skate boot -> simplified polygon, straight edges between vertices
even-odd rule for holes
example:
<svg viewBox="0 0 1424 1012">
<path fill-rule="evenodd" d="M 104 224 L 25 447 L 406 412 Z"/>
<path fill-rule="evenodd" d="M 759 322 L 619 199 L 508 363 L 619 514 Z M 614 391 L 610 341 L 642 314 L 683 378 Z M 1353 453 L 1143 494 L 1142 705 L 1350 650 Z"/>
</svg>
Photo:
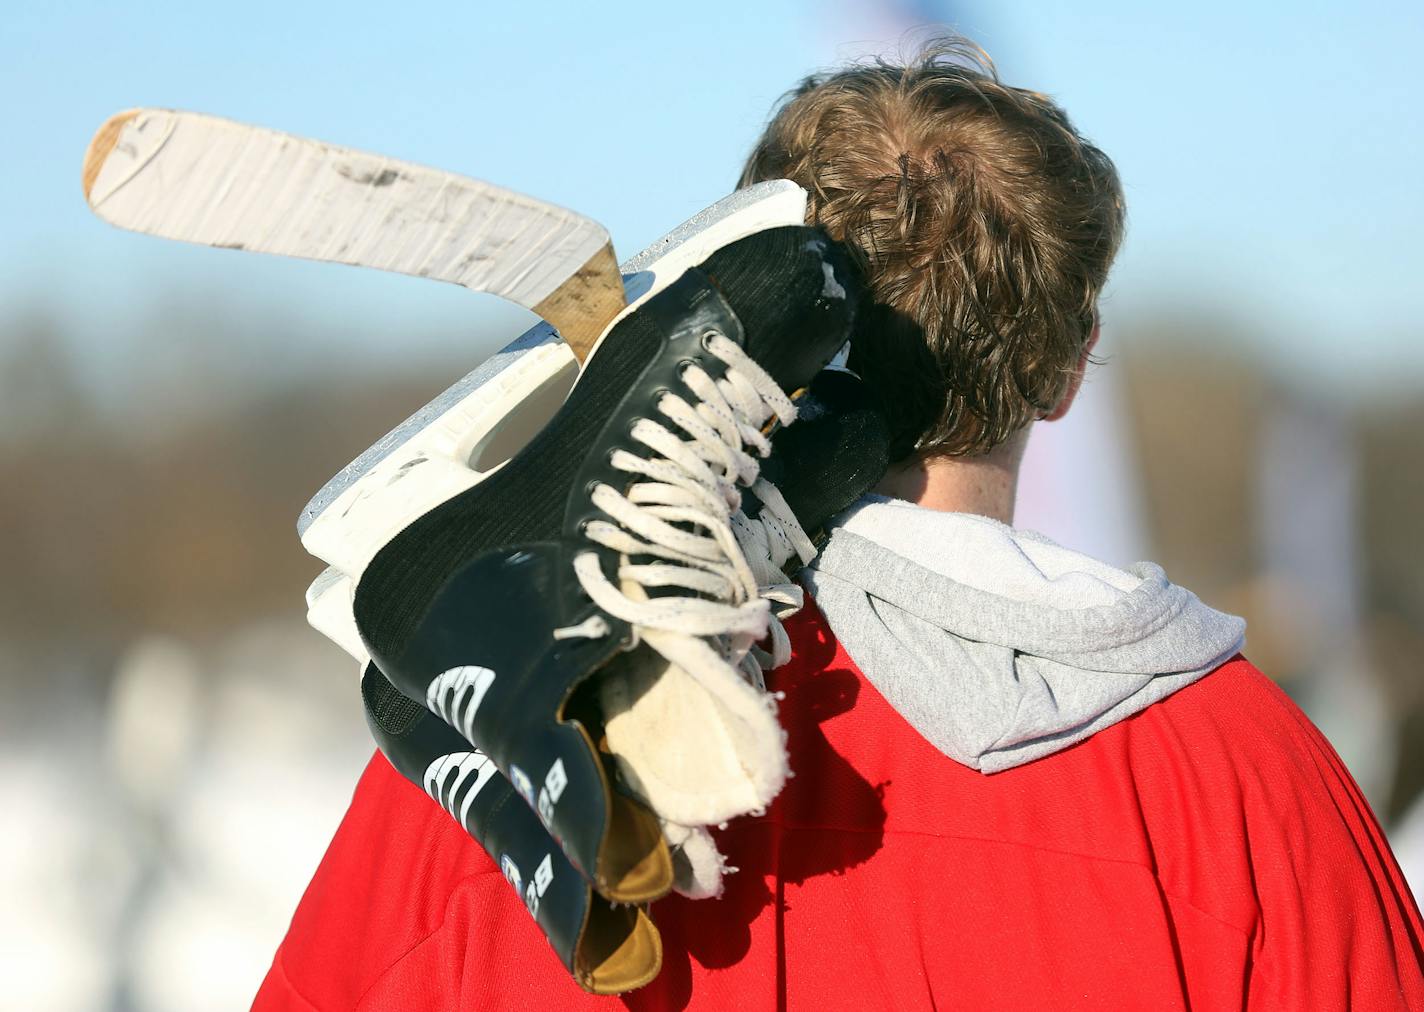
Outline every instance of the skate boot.
<svg viewBox="0 0 1424 1012">
<path fill-rule="evenodd" d="M 660 953 L 657 931 L 641 909 L 613 905 L 598 895 L 572 865 L 494 764 L 439 718 L 395 690 L 373 665 L 368 665 L 361 685 L 366 717 L 377 743 L 392 765 L 444 807 L 503 869 L 570 972 L 583 988 L 599 993 L 621 992 L 643 985 L 656 974 Z M 784 498 L 767 486 L 760 491 L 778 505 L 766 506 L 748 496 L 736 530 L 750 565 L 777 574 L 763 583 L 763 593 L 777 594 L 776 581 L 788 582 L 805 556 L 795 545 L 847 506 L 877 482 L 887 463 L 888 429 L 859 381 L 850 374 L 825 370 L 798 401 L 799 423 L 778 433 L 762 470 L 778 476 L 787 491 Z M 709 834 L 702 828 L 664 824 L 677 872 L 676 890 L 694 899 L 718 894 L 724 865 Z M 638 722 L 663 716 L 640 704 L 618 712 L 618 729 L 638 740 Z M 600 688 L 607 698 L 606 678 Z"/>
<path fill-rule="evenodd" d="M 330 566 L 308 589 L 308 622 L 363 663 L 368 660 L 350 612 L 355 585 L 373 555 L 411 521 L 491 475 L 550 421 L 569 393 L 579 369 L 572 350 L 547 323 L 540 323 L 498 352 L 393 429 L 325 484 L 302 511 L 297 527 L 304 547 Z M 637 306 L 724 245 L 768 227 L 803 223 L 806 205 L 806 192 L 788 180 L 775 180 L 738 190 L 695 215 L 620 266 L 630 307 Z"/>
<path fill-rule="evenodd" d="M 741 678 L 723 644 L 751 643 L 765 634 L 771 617 L 730 525 L 741 495 L 757 478 L 757 458 L 769 450 L 763 426 L 795 419 L 795 408 L 784 391 L 803 387 L 846 340 L 859 295 L 843 252 L 815 229 L 788 227 L 767 230 L 726 246 L 620 320 L 594 348 L 572 393 L 552 421 L 503 468 L 414 521 L 371 560 L 356 591 L 353 610 L 364 644 L 387 677 L 406 695 L 419 699 L 491 757 L 601 894 L 621 902 L 645 902 L 668 890 L 673 869 L 655 816 L 615 786 L 610 760 L 586 730 L 597 721 L 597 699 L 579 685 L 616 658 L 648 670 L 660 665 L 689 671 L 723 703 L 718 719 L 750 762 L 713 810 L 728 817 L 769 802 L 786 775 L 780 734 L 770 702 Z"/>
<path fill-rule="evenodd" d="M 657 975 L 661 962 L 661 938 L 647 914 L 641 907 L 613 904 L 596 894 L 487 756 L 472 748 L 459 734 L 420 705 L 399 694 L 374 666 L 368 666 L 361 682 L 367 723 L 382 753 L 402 775 L 425 790 L 483 847 L 521 898 L 565 966 L 583 989 L 600 994 L 620 993 L 644 985 Z"/>
</svg>

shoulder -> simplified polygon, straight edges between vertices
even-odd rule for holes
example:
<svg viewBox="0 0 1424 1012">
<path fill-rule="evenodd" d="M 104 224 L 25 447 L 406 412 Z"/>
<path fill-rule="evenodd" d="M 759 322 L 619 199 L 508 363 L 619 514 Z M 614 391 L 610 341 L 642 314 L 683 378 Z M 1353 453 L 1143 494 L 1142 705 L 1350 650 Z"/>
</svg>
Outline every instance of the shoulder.
<svg viewBox="0 0 1424 1012">
<path fill-rule="evenodd" d="M 1150 836 L 1161 843 L 1157 873 L 1164 887 L 1264 938 L 1264 931 L 1314 919 L 1313 934 L 1365 929 L 1362 924 L 1408 926 L 1406 934 L 1417 935 L 1419 915 L 1369 803 L 1328 741 L 1284 691 L 1245 659 L 1238 656 L 1196 683 L 1122 724 L 1131 767 L 1153 800 Z"/>
<path fill-rule="evenodd" d="M 1278 686 L 1240 657 L 1201 681 L 1142 714 L 1138 724 L 1157 758 L 1141 757 L 1138 764 L 1162 766 L 1169 753 L 1172 770 L 1161 770 L 1164 781 L 1174 784 L 1185 818 L 1203 812 L 1187 845 L 1170 847 L 1157 875 L 1167 891 L 1178 890 L 1196 906 L 1248 927 L 1252 943 L 1252 992 L 1269 1005 L 1285 995 L 1314 1007 L 1419 1007 L 1424 998 L 1424 922 L 1369 803 L 1326 738 Z M 1179 815 L 1172 829 L 1190 829 Z M 1188 751 L 1174 749 L 1172 742 L 1190 743 Z"/>
<path fill-rule="evenodd" d="M 1125 760 L 1147 790 L 1175 799 L 1183 817 L 1210 818 L 1221 832 L 1244 833 L 1251 825 L 1269 821 L 1280 834 L 1334 829 L 1339 822 L 1337 806 L 1343 794 L 1358 795 L 1358 789 L 1328 741 L 1284 691 L 1245 658 L 1238 655 L 1195 683 L 1158 702 L 1105 734 L 1119 733 Z M 1250 842 L 1257 846 L 1264 840 L 1256 833 Z"/>
<path fill-rule="evenodd" d="M 1219 666 L 1205 678 L 1164 700 L 1157 712 L 1174 720 L 1200 721 L 1211 725 L 1234 726 L 1242 730 L 1264 723 L 1294 733 L 1313 731 L 1313 727 L 1300 709 L 1278 685 L 1242 655 L 1238 654 Z"/>
<path fill-rule="evenodd" d="M 1153 705 L 1121 726 L 1135 765 L 1170 774 L 1176 788 L 1185 791 L 1209 791 L 1213 798 L 1246 806 L 1266 803 L 1277 818 L 1294 821 L 1333 811 L 1335 796 L 1342 790 L 1359 793 L 1348 772 L 1322 733 L 1276 683 L 1239 654 L 1194 684 Z"/>
</svg>

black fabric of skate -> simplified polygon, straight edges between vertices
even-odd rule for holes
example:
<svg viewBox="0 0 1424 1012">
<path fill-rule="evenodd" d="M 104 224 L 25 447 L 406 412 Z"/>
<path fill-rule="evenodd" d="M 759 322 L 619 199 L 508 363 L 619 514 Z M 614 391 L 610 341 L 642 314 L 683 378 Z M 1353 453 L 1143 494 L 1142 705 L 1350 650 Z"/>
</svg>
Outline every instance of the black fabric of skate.
<svg viewBox="0 0 1424 1012">
<path fill-rule="evenodd" d="M 597 481 L 624 490 L 635 477 L 611 468 L 608 457 L 617 447 L 645 457 L 651 452 L 628 437 L 638 417 L 658 418 L 656 402 L 666 390 L 697 400 L 681 381 L 682 369 L 695 362 L 715 379 L 726 373 L 724 364 L 704 348 L 704 334 L 713 330 L 740 344 L 786 391 L 804 386 L 847 339 L 860 293 L 847 256 L 816 229 L 789 227 L 767 230 L 722 248 L 620 322 L 594 351 L 567 402 L 539 435 L 496 474 L 417 520 L 378 553 L 358 585 L 353 608 L 363 639 L 379 667 L 403 693 L 424 701 L 492 758 L 542 819 L 575 866 L 607 897 L 625 902 L 648 902 L 671 887 L 671 863 L 654 816 L 615 788 L 606 762 L 581 722 L 565 718 L 564 705 L 579 682 L 633 642 L 627 624 L 601 613 L 586 596 L 571 570 L 576 553 L 595 550 L 609 579 L 615 578 L 616 555 L 582 538 L 582 523 L 600 515 L 587 498 Z M 598 616 L 607 622 L 608 635 L 556 639 L 553 633 Z M 558 764 L 559 798 L 548 788 Z"/>
<path fill-rule="evenodd" d="M 779 490 L 803 530 L 815 541 L 824 537 L 822 527 L 873 487 L 885 473 L 889 464 L 890 432 L 882 406 L 863 380 L 850 372 L 829 369 L 819 373 L 799 402 L 797 423 L 775 434 L 772 453 L 762 464 L 760 474 Z M 743 495 L 743 509 L 749 517 L 759 515 L 760 505 L 749 491 Z M 800 561 L 793 557 L 786 565 L 787 576 L 792 576 Z"/>
<path fill-rule="evenodd" d="M 552 872 L 546 889 L 531 912 L 560 959 L 582 987 L 595 993 L 614 993 L 640 986 L 657 973 L 661 942 L 652 921 L 637 907 L 609 904 L 579 874 L 502 773 L 495 771 L 482 783 L 464 772 L 457 760 L 476 751 L 457 731 L 393 687 L 372 663 L 361 680 L 367 722 L 377 744 L 392 766 L 448 811 L 503 870 L 507 855 L 515 874 L 505 876 L 529 889 L 529 868 L 538 869 L 547 855 Z M 776 484 L 803 528 L 811 534 L 874 485 L 887 467 L 889 434 L 882 412 L 861 380 L 847 372 L 824 370 L 797 401 L 798 423 L 774 432 L 771 455 L 762 463 L 761 472 Z M 744 493 L 744 511 L 754 516 L 761 508 L 750 492 Z M 450 756 L 443 771 L 436 764 Z M 467 806 L 470 791 L 478 791 Z"/>
<path fill-rule="evenodd" d="M 361 688 L 367 723 L 380 749 L 396 770 L 425 791 L 460 823 L 501 869 L 570 973 L 585 990 L 606 995 L 640 987 L 655 977 L 662 961 L 659 933 L 646 913 L 637 906 L 616 906 L 596 894 L 503 775 L 454 730 L 422 706 L 399 693 L 373 665 L 367 665 Z"/>
</svg>

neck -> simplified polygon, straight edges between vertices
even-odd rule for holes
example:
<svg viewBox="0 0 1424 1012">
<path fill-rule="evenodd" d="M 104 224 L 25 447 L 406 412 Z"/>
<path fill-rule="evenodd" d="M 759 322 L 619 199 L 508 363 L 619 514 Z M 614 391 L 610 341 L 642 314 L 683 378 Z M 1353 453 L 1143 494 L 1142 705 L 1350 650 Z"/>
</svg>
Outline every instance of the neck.
<svg viewBox="0 0 1424 1012">
<path fill-rule="evenodd" d="M 1026 427 L 1006 442 L 985 455 L 974 457 L 950 456 L 931 452 L 919 453 L 892 465 L 876 488 L 879 493 L 908 501 L 933 510 L 969 513 L 989 517 L 1011 525 L 1013 520 L 1019 468 L 1029 431 Z"/>
</svg>

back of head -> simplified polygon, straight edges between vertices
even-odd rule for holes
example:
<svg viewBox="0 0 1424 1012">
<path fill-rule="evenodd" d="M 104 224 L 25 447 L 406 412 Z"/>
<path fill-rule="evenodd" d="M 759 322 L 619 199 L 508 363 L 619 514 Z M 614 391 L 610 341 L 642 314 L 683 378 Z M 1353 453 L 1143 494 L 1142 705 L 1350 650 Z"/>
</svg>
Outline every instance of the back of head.
<svg viewBox="0 0 1424 1012">
<path fill-rule="evenodd" d="M 890 416 L 896 458 L 915 450 L 960 455 L 986 453 L 1059 404 L 1092 331 L 1096 303 L 1125 227 L 1121 188 L 1112 161 L 1078 134 L 1062 111 L 1047 96 L 1001 84 L 987 55 L 963 40 L 936 41 L 903 67 L 881 61 L 808 78 L 784 99 L 743 170 L 741 185 L 774 178 L 791 178 L 810 193 L 808 219 L 847 243 L 862 261 L 875 305 L 866 310 L 853 342 L 851 364 L 880 394 Z"/>
</svg>

